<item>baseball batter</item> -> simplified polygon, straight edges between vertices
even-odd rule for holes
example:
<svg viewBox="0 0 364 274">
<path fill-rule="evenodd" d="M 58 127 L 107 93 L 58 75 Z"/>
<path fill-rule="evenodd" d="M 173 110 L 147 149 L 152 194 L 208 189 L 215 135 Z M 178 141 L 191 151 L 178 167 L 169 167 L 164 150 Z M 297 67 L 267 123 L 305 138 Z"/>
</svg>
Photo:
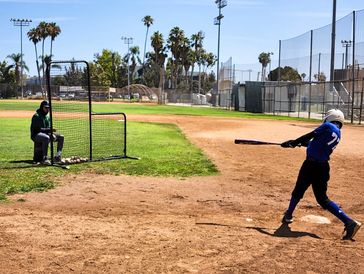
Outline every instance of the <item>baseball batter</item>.
<svg viewBox="0 0 364 274">
<path fill-rule="evenodd" d="M 293 191 L 289 205 L 283 217 L 282 222 L 288 224 L 293 222 L 293 213 L 297 205 L 310 185 L 312 186 L 315 197 L 320 206 L 327 210 L 341 220 L 345 224 L 343 240 L 351 240 L 361 227 L 361 223 L 351 218 L 334 202 L 329 199 L 327 195 L 327 188 L 330 175 L 330 168 L 329 163 L 330 155 L 339 143 L 341 138 L 341 131 L 344 121 L 344 114 L 339 110 L 333 109 L 328 111 L 321 125 L 313 131 L 300 137 L 295 140 L 289 140 L 280 145 L 285 148 L 293 148 L 297 146 L 303 146 L 307 147 L 306 158 L 301 167 L 294 190 Z"/>
</svg>

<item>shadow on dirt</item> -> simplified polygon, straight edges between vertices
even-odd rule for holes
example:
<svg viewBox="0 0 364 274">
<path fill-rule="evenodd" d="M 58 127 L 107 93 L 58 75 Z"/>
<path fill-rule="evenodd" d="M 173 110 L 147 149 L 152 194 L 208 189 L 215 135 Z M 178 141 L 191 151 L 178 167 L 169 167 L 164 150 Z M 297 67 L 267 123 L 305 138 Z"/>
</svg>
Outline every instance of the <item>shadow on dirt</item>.
<svg viewBox="0 0 364 274">
<path fill-rule="evenodd" d="M 291 229 L 288 224 L 282 224 L 273 232 L 275 233 L 271 233 L 267 231 L 266 232 L 266 228 L 252 227 L 246 227 L 249 229 L 254 229 L 263 234 L 265 234 L 274 237 L 280 237 L 295 238 L 304 237 L 306 236 L 318 239 L 322 239 L 320 237 L 315 234 L 307 232 L 293 231 Z"/>
</svg>

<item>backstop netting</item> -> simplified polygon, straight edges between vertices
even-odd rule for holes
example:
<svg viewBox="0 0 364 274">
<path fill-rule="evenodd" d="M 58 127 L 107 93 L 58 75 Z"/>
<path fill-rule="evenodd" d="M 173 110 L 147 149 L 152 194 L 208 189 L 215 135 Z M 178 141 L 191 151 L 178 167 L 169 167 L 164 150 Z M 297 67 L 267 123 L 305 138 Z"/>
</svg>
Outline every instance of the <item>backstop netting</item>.
<svg viewBox="0 0 364 274">
<path fill-rule="evenodd" d="M 92 108 L 92 98 L 88 63 L 84 61 L 54 61 L 47 65 L 47 76 L 48 96 L 51 107 L 50 115 L 52 128 L 56 129 L 56 133 L 64 136 L 64 146 L 62 152 L 62 158 L 66 159 L 67 163 L 75 163 L 107 159 L 112 159 L 126 157 L 126 116 L 122 113 L 93 113 Z M 56 152 L 57 144 L 52 142 L 51 147 L 52 160 Z"/>
</svg>

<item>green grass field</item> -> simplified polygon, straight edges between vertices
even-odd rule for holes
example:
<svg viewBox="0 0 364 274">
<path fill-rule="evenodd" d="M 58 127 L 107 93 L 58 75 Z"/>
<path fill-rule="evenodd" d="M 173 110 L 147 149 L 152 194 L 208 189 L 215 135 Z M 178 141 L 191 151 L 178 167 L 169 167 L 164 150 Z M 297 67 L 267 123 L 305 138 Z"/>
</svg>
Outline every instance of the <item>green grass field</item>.
<svg viewBox="0 0 364 274">
<path fill-rule="evenodd" d="M 3 142 L 0 142 L 0 199 L 4 200 L 8 194 L 31 191 L 41 191 L 54 187 L 58 177 L 68 173 L 87 172 L 105 174 L 122 174 L 152 176 L 175 176 L 179 177 L 213 175 L 218 172 L 213 163 L 203 154 L 201 150 L 192 145 L 175 125 L 150 123 L 128 122 L 128 156 L 140 157 L 140 160 L 133 160 L 125 159 L 72 165 L 69 171 L 55 167 L 35 166 L 27 162 L 32 159 L 33 144 L 29 137 L 29 119 L 19 118 L 0 118 L 0 138 Z"/>
<path fill-rule="evenodd" d="M 287 120 L 303 120 L 307 121 L 307 119 L 282 116 L 259 114 L 244 112 L 230 111 L 230 110 L 206 107 L 197 107 L 175 106 L 165 105 L 143 104 L 133 103 L 129 104 L 123 103 L 119 104 L 115 103 L 101 103 L 103 104 L 93 103 L 93 112 L 123 112 L 127 114 L 147 114 L 170 115 L 180 115 L 203 116 L 228 117 L 253 118 L 262 119 Z M 20 110 L 35 111 L 35 109 L 39 107 L 40 101 L 26 101 L 4 100 L 0 100 L 0 110 Z M 69 106 L 68 112 L 79 111 L 78 103 L 67 102 Z"/>
<path fill-rule="evenodd" d="M 86 172 L 106 174 L 122 174 L 152 176 L 175 176 L 179 177 L 213 175 L 218 173 L 216 167 L 202 152 L 188 141 L 178 127 L 174 125 L 151 123 L 128 122 L 128 141 L 127 152 L 128 156 L 141 157 L 140 161 L 127 159 L 72 165 L 70 170 L 65 170 L 53 167 L 35 166 L 28 162 L 32 159 L 33 149 L 33 144 L 29 136 L 30 118 L 0 118 L 0 176 L 0 199 L 4 200 L 8 194 L 30 191 L 40 191 L 54 187 L 58 177 L 68 173 Z M 100 104 L 94 103 L 92 112 L 123 112 L 127 114 L 189 115 L 201 116 L 255 118 L 282 120 L 299 120 L 296 118 L 238 112 L 221 109 L 201 107 L 187 107 L 145 104 L 126 104 L 104 103 Z M 0 110 L 21 110 L 34 112 L 39 106 L 40 101 L 32 101 L 0 100 Z M 69 112 L 78 112 L 85 107 L 80 107 L 80 103 L 74 102 L 67 102 Z"/>
</svg>

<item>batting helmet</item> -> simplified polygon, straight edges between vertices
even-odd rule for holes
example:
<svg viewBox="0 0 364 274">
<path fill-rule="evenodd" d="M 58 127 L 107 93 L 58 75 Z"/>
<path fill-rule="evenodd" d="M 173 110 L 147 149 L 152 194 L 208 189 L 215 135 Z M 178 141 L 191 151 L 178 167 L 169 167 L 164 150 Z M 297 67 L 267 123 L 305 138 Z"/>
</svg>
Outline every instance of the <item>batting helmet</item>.
<svg viewBox="0 0 364 274">
<path fill-rule="evenodd" d="M 325 118 L 324 116 L 323 122 L 337 122 L 341 124 L 341 126 L 343 125 L 344 121 L 345 120 L 344 115 L 342 111 L 337 109 L 332 109 L 327 112 Z"/>
</svg>

